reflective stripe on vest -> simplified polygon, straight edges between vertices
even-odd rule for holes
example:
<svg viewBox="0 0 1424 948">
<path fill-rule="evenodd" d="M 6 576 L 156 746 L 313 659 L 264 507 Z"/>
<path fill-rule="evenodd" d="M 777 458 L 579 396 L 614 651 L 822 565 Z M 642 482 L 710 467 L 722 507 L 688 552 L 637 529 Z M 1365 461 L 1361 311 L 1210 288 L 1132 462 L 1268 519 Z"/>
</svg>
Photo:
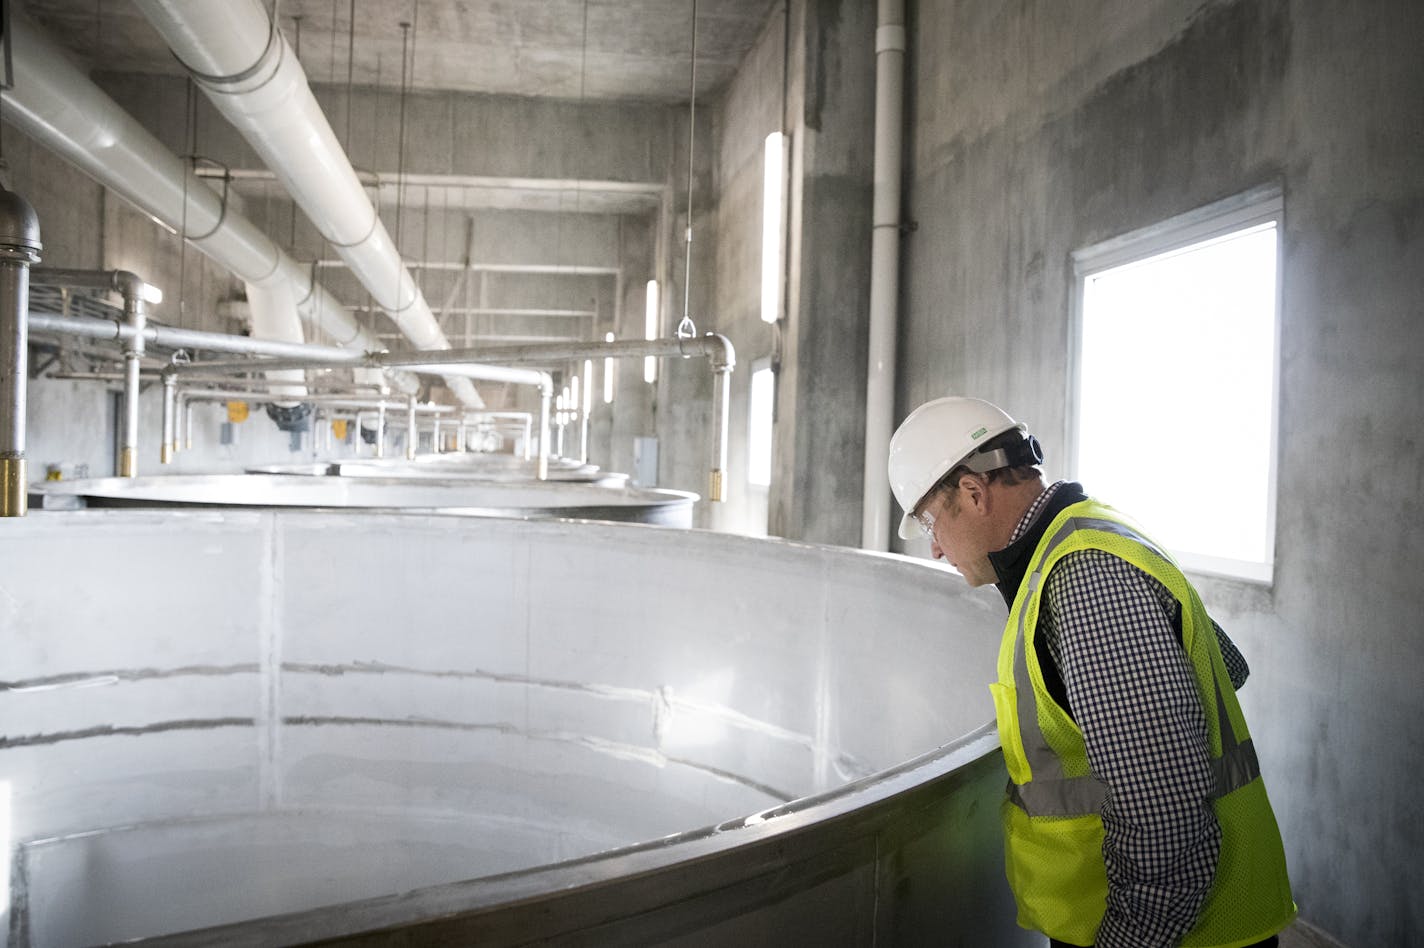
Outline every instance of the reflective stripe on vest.
<svg viewBox="0 0 1424 948">
<path fill-rule="evenodd" d="M 1061 759 L 1048 743 L 1039 726 L 1035 693 L 1025 657 L 1027 609 L 1019 609 L 1012 671 L 1017 695 L 1017 716 L 1022 747 L 1032 776 L 1025 785 L 1009 784 L 1009 799 L 1031 816 L 1076 816 L 1100 813 L 1106 800 L 1106 787 L 1093 776 L 1065 777 Z M 1220 680 L 1213 676 L 1223 756 L 1210 761 L 1216 781 L 1211 797 L 1220 798 L 1259 777 L 1259 763 L 1250 738 L 1239 742 L 1222 694 Z M 1098 518 L 1076 517 L 1067 519 L 1058 531 L 1042 546 L 1035 557 L 1037 568 L 1026 578 L 1024 595 L 1032 600 L 1042 581 L 1043 564 L 1050 560 L 1055 549 L 1077 530 L 1090 530 L 1112 533 L 1134 541 L 1166 562 L 1173 562 L 1154 544 L 1121 523 Z"/>
</svg>

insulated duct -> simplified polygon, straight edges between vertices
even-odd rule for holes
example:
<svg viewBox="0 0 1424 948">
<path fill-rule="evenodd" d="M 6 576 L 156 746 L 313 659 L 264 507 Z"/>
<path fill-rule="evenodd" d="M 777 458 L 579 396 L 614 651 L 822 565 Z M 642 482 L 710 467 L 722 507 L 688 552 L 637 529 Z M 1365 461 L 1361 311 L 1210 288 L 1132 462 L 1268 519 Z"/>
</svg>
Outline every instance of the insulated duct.
<svg viewBox="0 0 1424 948">
<path fill-rule="evenodd" d="M 294 310 L 290 284 L 278 284 L 269 286 L 248 285 L 247 294 L 253 336 L 259 338 L 299 344 L 304 342 L 300 327 L 283 318 L 284 314 Z M 277 370 L 265 374 L 269 380 L 280 384 L 273 387 L 273 396 L 291 396 L 287 399 L 277 398 L 273 402 L 281 408 L 290 408 L 306 394 L 305 373 L 299 370 Z"/>
<path fill-rule="evenodd" d="M 313 329 L 319 329 L 344 346 L 365 351 L 381 349 L 380 344 L 311 275 L 310 270 L 289 257 L 252 223 L 225 205 L 223 199 L 72 64 L 64 52 L 12 5 L 9 14 L 15 82 L 5 95 L 5 118 L 162 224 L 181 234 L 196 248 L 247 283 L 250 288 L 286 284 L 302 319 Z M 399 379 L 402 388 L 413 389 L 414 379 Z M 359 379 L 368 383 L 378 376 Z"/>
<path fill-rule="evenodd" d="M 449 349 L 450 345 L 385 228 L 315 98 L 300 63 L 259 0 L 138 0 L 137 4 L 216 107 L 247 140 L 381 308 L 385 310 L 416 350 Z M 460 401 L 471 408 L 484 405 L 468 378 L 449 374 L 443 380 Z"/>
</svg>

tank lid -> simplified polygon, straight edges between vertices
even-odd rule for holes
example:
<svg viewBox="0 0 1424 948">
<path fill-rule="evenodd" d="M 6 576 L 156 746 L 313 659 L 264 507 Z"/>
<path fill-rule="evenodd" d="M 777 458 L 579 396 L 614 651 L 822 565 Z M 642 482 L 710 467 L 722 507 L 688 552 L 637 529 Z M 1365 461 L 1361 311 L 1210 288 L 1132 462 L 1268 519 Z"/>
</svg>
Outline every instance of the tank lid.
<svg viewBox="0 0 1424 948">
<path fill-rule="evenodd" d="M 30 204 L 21 196 L 0 186 L 0 247 L 19 248 L 37 252 L 42 249 L 38 217 Z"/>
</svg>

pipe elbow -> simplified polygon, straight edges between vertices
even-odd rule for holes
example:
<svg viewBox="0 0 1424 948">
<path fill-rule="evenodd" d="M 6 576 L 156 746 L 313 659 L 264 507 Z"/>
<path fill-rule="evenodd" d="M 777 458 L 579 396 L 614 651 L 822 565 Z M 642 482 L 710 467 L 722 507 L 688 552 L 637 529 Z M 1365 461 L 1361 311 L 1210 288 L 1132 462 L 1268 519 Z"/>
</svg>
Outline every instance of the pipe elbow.
<svg viewBox="0 0 1424 948">
<path fill-rule="evenodd" d="M 702 337 L 707 354 L 711 361 L 713 370 L 717 372 L 730 372 L 735 368 L 736 360 L 734 346 L 728 338 L 720 333 L 708 332 Z"/>
<path fill-rule="evenodd" d="M 140 276 L 130 271 L 124 270 L 116 270 L 111 272 L 110 278 L 111 286 L 114 290 L 124 296 L 125 300 L 154 304 L 162 302 L 163 296 L 161 291 L 156 287 L 148 283 Z"/>
</svg>

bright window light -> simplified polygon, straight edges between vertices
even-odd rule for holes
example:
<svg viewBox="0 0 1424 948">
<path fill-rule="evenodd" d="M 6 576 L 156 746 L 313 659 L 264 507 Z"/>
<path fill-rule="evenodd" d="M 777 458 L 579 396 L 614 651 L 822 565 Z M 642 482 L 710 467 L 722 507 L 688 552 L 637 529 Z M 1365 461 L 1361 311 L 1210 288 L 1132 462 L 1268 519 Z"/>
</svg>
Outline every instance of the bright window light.
<svg viewBox="0 0 1424 948">
<path fill-rule="evenodd" d="M 610 405 L 614 398 L 615 380 L 615 360 L 611 358 L 605 358 L 603 368 L 603 402 Z M 613 331 L 605 334 L 605 341 L 611 343 L 616 339 Z"/>
<path fill-rule="evenodd" d="M 654 341 L 658 336 L 659 314 L 659 286 L 657 280 L 649 280 L 646 285 L 645 334 L 645 339 Z M 644 382 L 651 383 L 656 382 L 656 358 L 646 356 L 644 366 Z"/>
<path fill-rule="evenodd" d="M 11 886 L 11 839 L 12 835 L 11 798 L 11 786 L 9 781 L 0 781 L 0 917 L 6 916 L 10 908 Z"/>
<path fill-rule="evenodd" d="M 1076 424 L 1076 474 L 1088 491 L 1135 518 L 1188 569 L 1265 582 L 1271 580 L 1274 546 L 1277 373 L 1277 263 L 1281 202 L 1278 193 L 1249 201 L 1242 197 L 1183 219 L 1076 254 L 1079 283 L 1080 322 Z"/>
<path fill-rule="evenodd" d="M 774 402 L 774 377 L 771 367 L 767 365 L 752 371 L 750 382 L 747 478 L 751 485 L 770 486 L 771 475 Z"/>
<path fill-rule="evenodd" d="M 592 368 L 593 364 L 591 359 L 585 359 L 583 366 L 583 389 L 582 410 L 586 418 L 591 414 L 592 402 Z"/>
<path fill-rule="evenodd" d="M 581 387 L 581 381 L 579 375 L 573 375 L 571 379 L 570 394 L 568 401 L 568 407 L 571 411 L 576 412 L 580 409 L 582 402 L 580 387 Z"/>
<path fill-rule="evenodd" d="M 761 317 L 764 322 L 776 323 L 780 312 L 782 257 L 782 221 L 784 166 L 784 135 L 778 131 L 766 136 L 764 147 L 764 165 L 761 304 Z"/>
</svg>

